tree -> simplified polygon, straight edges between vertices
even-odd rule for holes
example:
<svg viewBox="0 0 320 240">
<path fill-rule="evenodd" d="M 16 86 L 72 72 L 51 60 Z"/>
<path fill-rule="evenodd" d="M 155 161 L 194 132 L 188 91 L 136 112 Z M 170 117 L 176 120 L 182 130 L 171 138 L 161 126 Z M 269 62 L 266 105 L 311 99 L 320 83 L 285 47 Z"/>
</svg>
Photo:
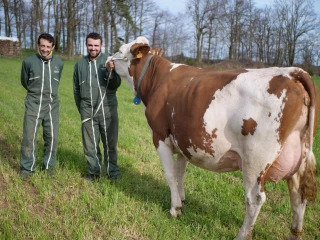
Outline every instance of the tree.
<svg viewBox="0 0 320 240">
<path fill-rule="evenodd" d="M 4 12 L 5 26 L 5 36 L 10 37 L 12 32 L 11 31 L 11 26 L 9 6 L 9 1 L 7 0 L 2 0 Z"/>
<path fill-rule="evenodd" d="M 295 57 L 298 40 L 303 36 L 309 32 L 315 30 L 317 26 L 317 21 L 316 14 L 311 6 L 315 6 L 312 0 L 275 0 L 275 8 L 278 14 L 278 18 L 283 20 L 285 47 L 287 64 L 291 67 L 294 63 Z"/>
<path fill-rule="evenodd" d="M 210 4 L 211 1 L 207 0 L 190 0 L 187 2 L 188 10 L 189 13 L 192 17 L 192 21 L 195 28 L 196 50 L 196 58 L 199 64 L 202 60 L 202 49 L 203 45 L 204 35 L 207 34 L 208 22 L 208 15 L 209 15 L 211 11 Z"/>
</svg>

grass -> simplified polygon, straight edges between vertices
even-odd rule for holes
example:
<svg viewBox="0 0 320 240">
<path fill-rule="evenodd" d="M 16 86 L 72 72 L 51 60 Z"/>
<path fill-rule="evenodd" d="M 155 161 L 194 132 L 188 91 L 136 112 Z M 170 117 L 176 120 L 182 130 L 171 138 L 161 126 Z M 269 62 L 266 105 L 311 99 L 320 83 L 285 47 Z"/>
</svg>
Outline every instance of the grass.
<svg viewBox="0 0 320 240">
<path fill-rule="evenodd" d="M 80 128 L 80 117 L 73 101 L 72 78 L 74 61 L 66 61 L 59 91 L 61 104 L 59 145 L 57 173 L 53 178 L 49 178 L 39 171 L 41 164 L 41 155 L 43 143 L 41 129 L 38 135 L 37 172 L 29 181 L 22 181 L 19 177 L 19 156 L 22 133 L 25 91 L 21 86 L 19 78 L 22 59 L 0 57 L 0 82 L 1 86 L 0 99 L 0 239 L 126 239 L 233 239 L 241 226 L 245 214 L 244 193 L 241 172 L 217 174 L 188 165 L 186 180 L 186 195 L 187 201 L 183 209 L 183 216 L 174 220 L 167 216 L 170 206 L 170 190 L 164 178 L 162 167 L 151 140 L 151 135 L 144 116 L 143 106 L 134 106 L 132 92 L 124 82 L 118 91 L 120 128 L 119 135 L 119 163 L 121 170 L 121 179 L 114 184 L 104 179 L 94 183 L 87 183 L 82 177 L 86 172 L 87 166 L 84 158 Z M 282 180 L 278 185 L 266 183 L 267 200 L 259 214 L 253 233 L 253 239 L 285 239 L 289 232 L 292 216 L 286 183 Z M 317 202 L 307 207 L 304 224 L 304 239 L 320 239 L 320 193 L 318 193 Z M 320 171 L 319 130 L 315 140 L 314 150 L 318 161 L 318 173 Z M 316 84 L 320 84 L 320 77 L 315 77 Z"/>
</svg>

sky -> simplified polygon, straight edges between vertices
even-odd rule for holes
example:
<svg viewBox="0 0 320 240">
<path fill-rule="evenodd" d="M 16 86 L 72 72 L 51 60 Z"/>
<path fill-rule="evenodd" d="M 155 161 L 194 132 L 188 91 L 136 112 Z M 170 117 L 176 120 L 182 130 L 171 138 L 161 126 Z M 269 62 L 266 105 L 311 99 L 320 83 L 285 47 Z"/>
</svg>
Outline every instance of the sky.
<svg viewBox="0 0 320 240">
<path fill-rule="evenodd" d="M 175 15 L 179 12 L 185 13 L 186 11 L 186 6 L 187 0 L 154 0 L 154 1 L 161 9 L 170 11 L 171 13 Z M 264 6 L 270 3 L 270 0 L 255 0 L 254 2 L 256 3 L 256 7 L 263 8 L 264 8 Z M 314 0 L 315 4 L 315 10 L 319 18 L 320 18 L 320 0 Z"/>
</svg>

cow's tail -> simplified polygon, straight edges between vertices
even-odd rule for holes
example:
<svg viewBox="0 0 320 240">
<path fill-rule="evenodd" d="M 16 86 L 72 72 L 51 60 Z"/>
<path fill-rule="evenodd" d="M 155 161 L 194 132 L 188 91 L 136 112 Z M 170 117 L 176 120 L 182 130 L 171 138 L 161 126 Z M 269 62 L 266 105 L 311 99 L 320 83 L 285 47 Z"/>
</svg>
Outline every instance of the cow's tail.
<svg viewBox="0 0 320 240">
<path fill-rule="evenodd" d="M 317 87 L 314 83 L 311 78 L 307 73 L 300 69 L 299 73 L 300 76 L 299 81 L 302 82 L 310 97 L 309 113 L 308 120 L 308 128 L 307 132 L 309 132 L 309 147 L 306 156 L 305 168 L 302 174 L 300 181 L 300 187 L 302 200 L 306 199 L 311 202 L 315 201 L 317 194 L 317 173 L 316 160 L 313 151 L 313 143 L 315 132 L 317 127 L 318 115 L 317 117 L 318 111 L 318 104 L 319 104 Z"/>
</svg>

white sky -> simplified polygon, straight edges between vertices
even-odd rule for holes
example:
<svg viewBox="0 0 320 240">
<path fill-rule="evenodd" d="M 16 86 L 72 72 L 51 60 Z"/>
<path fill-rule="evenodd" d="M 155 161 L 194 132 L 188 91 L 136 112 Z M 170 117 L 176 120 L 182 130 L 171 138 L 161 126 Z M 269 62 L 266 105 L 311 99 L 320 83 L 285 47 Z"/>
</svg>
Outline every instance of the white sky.
<svg viewBox="0 0 320 240">
<path fill-rule="evenodd" d="M 185 13 L 186 11 L 186 6 L 187 0 L 154 0 L 154 1 L 161 9 L 170 11 L 171 13 L 176 15 L 179 12 Z M 267 4 L 271 4 L 269 3 L 274 1 L 266 0 L 255 0 L 254 2 L 256 3 L 256 7 L 262 8 Z M 314 6 L 315 8 L 316 14 L 317 12 L 319 19 L 320 17 L 320 0 L 314 0 L 315 4 Z"/>
</svg>

